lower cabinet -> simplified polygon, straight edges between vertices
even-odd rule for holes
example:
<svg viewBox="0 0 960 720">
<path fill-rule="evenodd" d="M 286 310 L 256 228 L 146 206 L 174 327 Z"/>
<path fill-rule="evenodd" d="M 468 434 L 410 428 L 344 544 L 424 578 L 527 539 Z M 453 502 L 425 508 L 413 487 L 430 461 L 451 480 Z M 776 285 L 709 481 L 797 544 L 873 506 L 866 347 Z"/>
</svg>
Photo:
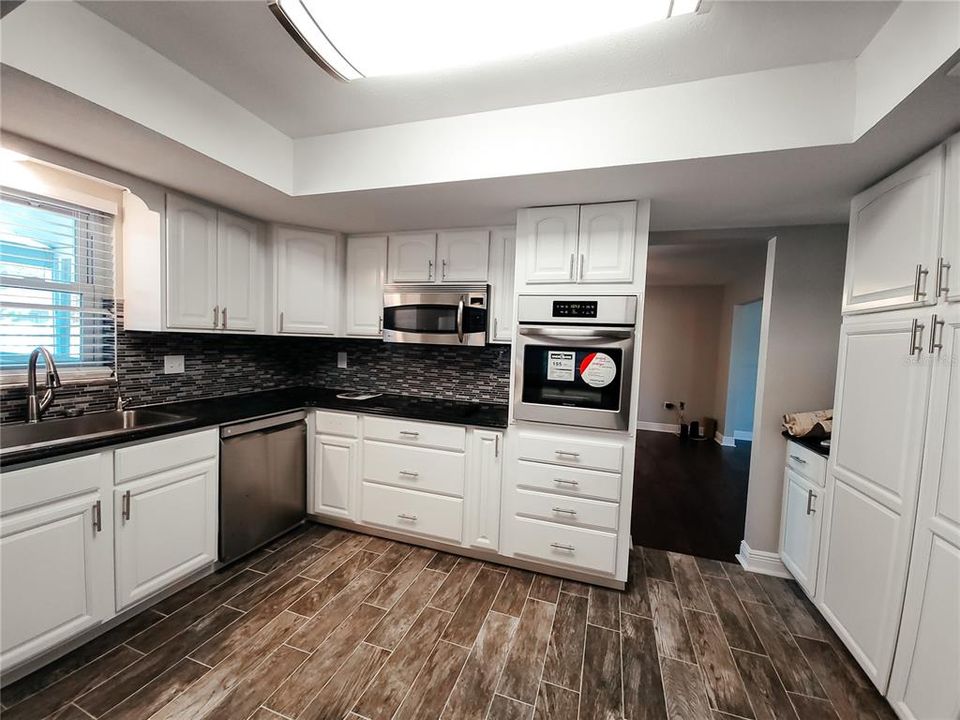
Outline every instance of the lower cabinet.
<svg viewBox="0 0 960 720">
<path fill-rule="evenodd" d="M 782 562 L 793 575 L 804 590 L 811 596 L 815 593 L 820 545 L 821 514 L 819 508 L 822 489 L 817 485 L 788 467 L 785 472 L 783 507 L 781 525 L 780 553 Z"/>
<path fill-rule="evenodd" d="M 314 492 L 313 511 L 317 513 L 346 518 L 352 520 L 356 518 L 355 503 L 355 489 L 358 463 L 357 459 L 359 439 L 327 435 L 317 435 L 315 439 L 314 470 Z"/>
<path fill-rule="evenodd" d="M 502 461 L 502 434 L 498 432 L 474 430 L 469 447 L 470 456 L 466 479 L 465 496 L 464 543 L 474 547 L 495 551 L 499 549 L 499 537 Z"/>
</svg>

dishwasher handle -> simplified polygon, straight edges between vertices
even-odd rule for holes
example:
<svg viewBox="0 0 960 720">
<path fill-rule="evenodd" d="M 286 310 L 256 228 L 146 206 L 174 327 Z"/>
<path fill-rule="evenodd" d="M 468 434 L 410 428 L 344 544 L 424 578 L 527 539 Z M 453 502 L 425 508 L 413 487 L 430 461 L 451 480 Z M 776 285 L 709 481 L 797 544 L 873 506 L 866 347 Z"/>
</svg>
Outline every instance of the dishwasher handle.
<svg viewBox="0 0 960 720">
<path fill-rule="evenodd" d="M 222 426 L 220 430 L 220 437 L 224 439 L 236 437 L 250 433 L 276 429 L 282 426 L 303 422 L 306 418 L 306 412 L 300 411 L 266 417 L 234 424 Z"/>
</svg>

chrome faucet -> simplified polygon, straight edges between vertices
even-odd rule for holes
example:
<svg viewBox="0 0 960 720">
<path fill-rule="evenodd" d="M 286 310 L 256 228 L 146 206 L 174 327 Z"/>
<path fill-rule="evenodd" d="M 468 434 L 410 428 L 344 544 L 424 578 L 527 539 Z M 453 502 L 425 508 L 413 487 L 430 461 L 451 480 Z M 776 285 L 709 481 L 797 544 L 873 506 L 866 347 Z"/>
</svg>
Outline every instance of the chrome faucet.
<svg viewBox="0 0 960 720">
<path fill-rule="evenodd" d="M 50 352 L 45 347 L 37 346 L 29 356 L 27 384 L 27 423 L 37 423 L 54 398 L 54 390 L 62 385 L 56 365 Z M 46 367 L 46 387 L 42 398 L 37 398 L 37 360 L 42 354 Z"/>
</svg>

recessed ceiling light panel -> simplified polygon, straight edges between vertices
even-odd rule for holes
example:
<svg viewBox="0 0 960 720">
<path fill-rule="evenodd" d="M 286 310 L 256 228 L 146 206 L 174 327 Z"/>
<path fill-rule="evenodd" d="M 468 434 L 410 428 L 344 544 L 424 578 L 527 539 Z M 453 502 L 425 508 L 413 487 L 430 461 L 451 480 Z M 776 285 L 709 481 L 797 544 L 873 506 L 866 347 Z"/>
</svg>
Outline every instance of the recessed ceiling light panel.
<svg viewBox="0 0 960 720">
<path fill-rule="evenodd" d="M 637 28 L 655 21 L 696 11 L 701 0 L 596 0 L 585 7 L 582 0 L 487 0 L 481 4 L 442 0 L 273 0 L 269 7 L 292 36 L 311 57 L 337 78 L 347 81 L 365 77 L 426 73 L 475 66 L 510 58 L 517 58 Z"/>
</svg>

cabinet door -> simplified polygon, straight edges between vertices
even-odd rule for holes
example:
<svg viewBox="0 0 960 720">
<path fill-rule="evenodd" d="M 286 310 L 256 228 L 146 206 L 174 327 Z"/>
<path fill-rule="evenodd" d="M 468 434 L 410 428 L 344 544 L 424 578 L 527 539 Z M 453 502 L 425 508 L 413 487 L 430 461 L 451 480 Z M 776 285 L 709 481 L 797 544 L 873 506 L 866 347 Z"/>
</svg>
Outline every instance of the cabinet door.
<svg viewBox="0 0 960 720">
<path fill-rule="evenodd" d="M 276 264 L 278 331 L 285 334 L 332 335 L 336 333 L 339 310 L 339 278 L 337 258 L 337 237 L 332 234 L 289 228 L 278 228 L 276 232 Z"/>
<path fill-rule="evenodd" d="M 843 307 L 844 312 L 873 311 L 935 303 L 936 265 L 940 249 L 944 163 L 944 148 L 940 146 L 853 199 L 851 206 Z"/>
<path fill-rule="evenodd" d="M 565 206 L 561 207 L 531 208 L 518 212 L 518 235 L 524 248 L 525 264 L 523 281 L 527 283 L 575 283 L 579 206 Z"/>
<path fill-rule="evenodd" d="M 467 545 L 495 551 L 499 548 L 499 532 L 501 505 L 502 434 L 498 432 L 474 430 L 472 434 L 469 449 L 467 479 L 464 502 L 464 540 Z"/>
<path fill-rule="evenodd" d="M 605 283 L 632 282 L 633 273 L 637 207 L 636 202 L 623 202 L 581 206 L 579 222 L 579 256 L 578 280 L 584 283 Z"/>
<path fill-rule="evenodd" d="M 514 300 L 516 231 L 512 228 L 495 229 L 492 234 L 490 264 L 492 327 L 489 332 L 489 341 L 495 343 L 512 343 Z"/>
<path fill-rule="evenodd" d="M 488 230 L 458 230 L 439 232 L 437 242 L 437 250 L 441 282 L 486 282 L 488 277 L 488 267 L 490 243 L 490 234 Z"/>
<path fill-rule="evenodd" d="M 437 236 L 433 233 L 408 233 L 389 236 L 389 252 L 388 271 L 390 282 L 395 283 L 418 282 L 434 282 L 437 277 L 435 266 L 437 243 Z"/>
<path fill-rule="evenodd" d="M 351 519 L 355 519 L 355 495 L 356 487 L 358 440 L 349 438 L 324 435 L 318 435 L 315 440 L 314 503 L 313 512 Z"/>
<path fill-rule="evenodd" d="M 781 527 L 781 544 L 780 551 L 782 561 L 809 595 L 814 595 L 816 588 L 816 575 L 820 542 L 820 529 L 821 525 L 819 509 L 821 489 L 788 468 L 785 472 L 784 494 Z"/>
<path fill-rule="evenodd" d="M 0 607 L 2 647 L 0 651 L 0 662 L 8 669 L 98 624 L 112 615 L 111 589 L 113 585 L 109 512 L 98 490 L 7 515 L 0 519 L 0 553 L 3 595 Z M 99 531 L 95 522 L 100 517 Z"/>
<path fill-rule="evenodd" d="M 960 307 L 952 307 L 943 328 L 942 349 L 935 348 L 935 361 L 916 525 L 902 620 L 888 697 L 901 718 L 955 718 L 960 710 L 960 534 Z"/>
<path fill-rule="evenodd" d="M 920 473 L 931 366 L 925 350 L 910 354 L 914 311 L 845 319 L 841 333 L 835 414 L 829 470 L 826 522 L 818 581 L 819 608 L 882 693 L 886 689 L 900 617 Z"/>
<path fill-rule="evenodd" d="M 382 333 L 383 288 L 386 278 L 388 241 L 386 236 L 348 238 L 346 256 L 346 320 L 345 335 L 379 337 Z"/>
<path fill-rule="evenodd" d="M 143 478 L 117 487 L 114 491 L 114 507 L 117 610 L 130 606 L 217 560 L 217 465 L 215 460 L 207 460 Z"/>
<path fill-rule="evenodd" d="M 219 328 L 217 237 L 217 210 L 201 203 L 168 194 L 166 206 L 166 326 L 172 328 L 201 329 L 213 330 Z"/>
<path fill-rule="evenodd" d="M 220 313 L 220 326 L 221 330 L 252 331 L 262 331 L 263 305 L 263 253 L 258 224 L 252 221 L 221 211 L 218 214 L 218 278 Z"/>
<path fill-rule="evenodd" d="M 950 302 L 960 302 L 960 134 L 952 137 L 946 144 L 946 162 L 944 196 L 944 218 L 942 234 L 942 264 L 940 268 L 939 289 Z"/>
</svg>

